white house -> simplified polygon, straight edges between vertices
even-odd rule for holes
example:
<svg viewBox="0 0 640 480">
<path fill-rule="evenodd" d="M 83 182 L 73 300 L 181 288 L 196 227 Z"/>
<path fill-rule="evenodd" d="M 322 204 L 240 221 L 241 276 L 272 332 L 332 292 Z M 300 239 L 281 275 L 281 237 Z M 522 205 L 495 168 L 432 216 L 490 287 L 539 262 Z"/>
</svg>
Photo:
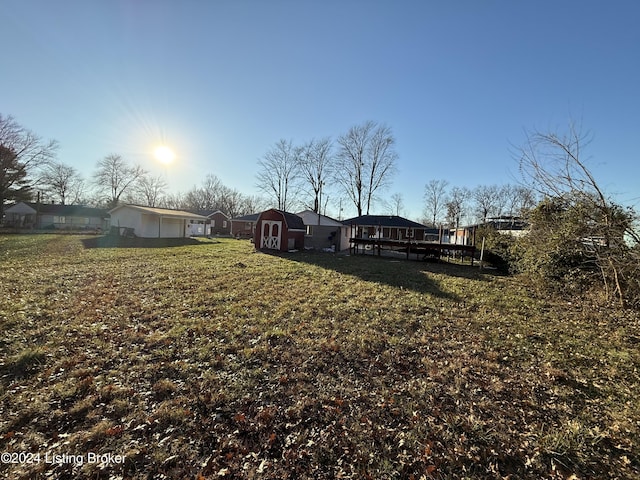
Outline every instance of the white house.
<svg viewBox="0 0 640 480">
<path fill-rule="evenodd" d="M 135 236 L 146 238 L 181 238 L 204 233 L 204 226 L 207 219 L 203 216 L 184 211 L 129 205 L 121 205 L 109 211 L 111 218 L 111 228 L 117 228 L 121 235 L 125 228 L 132 230 Z"/>
</svg>

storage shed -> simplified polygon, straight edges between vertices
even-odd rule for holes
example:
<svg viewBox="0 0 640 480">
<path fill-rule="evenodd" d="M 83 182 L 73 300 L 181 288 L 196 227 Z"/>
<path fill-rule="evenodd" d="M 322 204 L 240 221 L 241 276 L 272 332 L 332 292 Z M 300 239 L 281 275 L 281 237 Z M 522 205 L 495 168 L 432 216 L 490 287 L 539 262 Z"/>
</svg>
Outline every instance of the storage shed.
<svg viewBox="0 0 640 480">
<path fill-rule="evenodd" d="M 305 226 L 302 218 L 294 214 L 275 209 L 271 209 L 260 213 L 257 219 L 254 240 L 255 248 L 285 251 L 295 250 L 304 248 Z"/>
</svg>

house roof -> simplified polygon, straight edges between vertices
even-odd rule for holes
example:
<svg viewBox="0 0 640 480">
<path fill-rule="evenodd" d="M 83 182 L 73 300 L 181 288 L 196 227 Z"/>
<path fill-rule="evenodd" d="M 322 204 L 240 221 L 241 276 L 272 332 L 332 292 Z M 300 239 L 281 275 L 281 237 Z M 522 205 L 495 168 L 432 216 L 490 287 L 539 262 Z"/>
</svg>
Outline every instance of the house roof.
<svg viewBox="0 0 640 480">
<path fill-rule="evenodd" d="M 342 224 L 345 225 L 374 226 L 404 228 L 416 228 L 428 230 L 429 228 L 424 225 L 399 216 L 379 215 L 363 215 L 361 216 L 352 218 L 343 221 Z"/>
<path fill-rule="evenodd" d="M 529 226 L 528 222 L 522 218 L 518 217 L 513 217 L 503 216 L 489 219 L 489 220 L 486 224 L 498 230 L 509 230 L 513 231 L 518 230 L 526 230 Z"/>
<path fill-rule="evenodd" d="M 47 214 L 72 217 L 93 217 L 104 218 L 109 216 L 109 212 L 105 209 L 102 209 L 77 205 L 68 205 L 28 202 L 20 202 L 14 205 L 14 208 L 22 203 L 40 214 Z"/>
<path fill-rule="evenodd" d="M 260 214 L 261 213 L 256 213 L 254 214 L 246 215 L 238 217 L 232 218 L 232 222 L 233 221 L 256 222 Z"/>
<path fill-rule="evenodd" d="M 323 215 L 317 213 L 310 210 L 306 210 L 295 214 L 300 217 L 301 217 L 305 225 L 315 225 L 337 227 L 343 226 L 342 223 L 330 217 Z"/>
<path fill-rule="evenodd" d="M 227 218 L 229 218 L 229 216 L 220 210 L 216 210 L 208 210 L 193 212 L 195 213 L 206 217 L 209 218 L 216 214 L 220 214 Z"/>
<path fill-rule="evenodd" d="M 185 211 L 159 208 L 147 207 L 135 205 L 129 205 L 127 204 L 118 206 L 109 211 L 110 215 L 120 209 L 128 208 L 141 211 L 145 213 L 166 217 L 189 218 L 189 219 L 206 220 L 206 217 L 201 215 L 196 214 Z"/>
</svg>

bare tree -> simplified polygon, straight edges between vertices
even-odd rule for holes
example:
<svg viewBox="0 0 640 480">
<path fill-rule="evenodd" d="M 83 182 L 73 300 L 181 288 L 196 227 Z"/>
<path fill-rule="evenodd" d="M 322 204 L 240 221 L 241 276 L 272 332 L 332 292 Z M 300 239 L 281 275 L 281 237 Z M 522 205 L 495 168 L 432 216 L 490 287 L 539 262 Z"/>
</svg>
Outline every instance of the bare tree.
<svg viewBox="0 0 640 480">
<path fill-rule="evenodd" d="M 221 189 L 221 193 L 218 204 L 218 209 L 227 215 L 232 218 L 238 216 L 242 208 L 242 204 L 245 196 L 237 190 L 225 186 Z"/>
<path fill-rule="evenodd" d="M 260 169 L 257 175 L 257 187 L 271 198 L 277 208 L 286 211 L 294 207 L 298 200 L 297 198 L 299 187 L 297 180 L 299 173 L 298 149 L 293 146 L 292 142 L 281 139 L 268 151 L 258 163 Z"/>
<path fill-rule="evenodd" d="M 145 205 L 151 207 L 155 207 L 159 206 L 160 201 L 167 188 L 167 183 L 161 175 L 153 176 L 147 174 L 140 177 L 136 185 L 136 190 L 138 194 L 142 199 Z"/>
<path fill-rule="evenodd" d="M 238 211 L 235 216 L 240 216 L 253 214 L 259 212 L 263 210 L 267 207 L 268 203 L 264 198 L 259 196 L 255 195 L 250 196 L 244 195 Z"/>
<path fill-rule="evenodd" d="M 382 125 L 374 129 L 372 140 L 370 144 L 370 155 L 369 168 L 367 173 L 368 181 L 368 187 L 366 192 L 367 208 L 367 214 L 369 214 L 372 201 L 379 190 L 383 189 L 390 183 L 391 177 L 396 168 L 397 154 L 394 149 L 395 139 L 389 127 Z"/>
<path fill-rule="evenodd" d="M 385 188 L 389 183 L 396 167 L 397 155 L 394 149 L 395 140 L 390 128 L 372 121 L 368 121 L 363 124 L 351 127 L 347 133 L 339 137 L 337 142 L 339 146 L 336 166 L 335 179 L 354 204 L 360 217 L 366 207 L 366 214 L 369 214 L 372 203 L 377 193 Z"/>
<path fill-rule="evenodd" d="M 213 210 L 213 198 L 209 196 L 206 190 L 200 187 L 194 186 L 191 190 L 187 191 L 182 197 L 180 207 L 182 209 L 195 212 L 203 212 L 209 210 Z"/>
<path fill-rule="evenodd" d="M 445 206 L 448 183 L 446 180 L 434 180 L 429 181 L 425 186 L 424 196 L 425 206 L 425 213 L 430 219 L 431 225 L 436 226 L 438 220 L 445 210 Z"/>
<path fill-rule="evenodd" d="M 55 197 L 64 205 L 69 201 L 73 204 L 79 201 L 84 192 L 84 181 L 76 169 L 61 162 L 52 162 L 44 168 L 40 181 L 46 192 Z"/>
<path fill-rule="evenodd" d="M 456 239 L 454 243 L 457 241 L 457 232 L 461 222 L 462 218 L 466 215 L 467 203 L 471 195 L 470 190 L 465 187 L 453 187 L 450 192 L 448 199 L 445 205 L 447 213 L 447 221 L 451 227 L 455 228 L 455 235 Z"/>
<path fill-rule="evenodd" d="M 227 211 L 224 212 L 232 218 L 252 214 L 265 210 L 268 206 L 268 203 L 265 198 L 255 195 L 246 195 L 234 189 L 229 198 L 229 207 Z"/>
<path fill-rule="evenodd" d="M 298 153 L 299 169 L 306 182 L 311 188 L 314 197 L 313 206 L 313 211 L 319 214 L 321 207 L 321 200 L 322 192 L 328 178 L 331 173 L 332 161 L 332 141 L 328 138 L 324 138 L 319 140 L 312 140 L 301 147 Z"/>
<path fill-rule="evenodd" d="M 536 196 L 534 191 L 529 187 L 522 185 L 513 185 L 509 184 L 502 187 L 501 192 L 502 212 L 512 218 L 524 216 L 527 211 L 535 207 L 536 201 Z"/>
<path fill-rule="evenodd" d="M 216 175 L 211 173 L 206 175 L 200 187 L 195 186 L 184 195 L 182 199 L 182 208 L 193 211 L 198 212 L 221 210 L 221 198 L 224 194 L 225 187 Z"/>
<path fill-rule="evenodd" d="M 158 206 L 163 208 L 174 209 L 179 210 L 184 208 L 184 197 L 182 193 L 178 192 L 179 193 L 170 193 L 161 197 Z"/>
<path fill-rule="evenodd" d="M 500 200 L 500 188 L 496 185 L 480 185 L 470 192 L 475 203 L 475 207 L 477 212 L 478 218 L 482 223 L 486 223 L 489 216 L 499 216 L 500 214 L 499 208 Z"/>
<path fill-rule="evenodd" d="M 391 215 L 400 216 L 404 214 L 404 199 L 401 193 L 396 192 L 390 196 L 390 200 L 385 203 L 387 208 Z"/>
<path fill-rule="evenodd" d="M 108 204 L 111 208 L 117 206 L 123 193 L 129 191 L 139 179 L 147 173 L 139 166 L 131 166 L 119 155 L 115 154 L 111 154 L 97 162 L 97 169 L 94 175 L 94 182 L 100 192 L 108 196 Z"/>
<path fill-rule="evenodd" d="M 39 178 L 33 176 L 42 168 L 49 164 L 55 156 L 58 145 L 54 140 L 44 141 L 39 137 L 19 124 L 10 116 L 3 117 L 0 113 L 0 219 L 4 212 L 4 204 L 6 200 L 25 200 L 29 198 L 32 185 L 38 182 Z"/>
</svg>

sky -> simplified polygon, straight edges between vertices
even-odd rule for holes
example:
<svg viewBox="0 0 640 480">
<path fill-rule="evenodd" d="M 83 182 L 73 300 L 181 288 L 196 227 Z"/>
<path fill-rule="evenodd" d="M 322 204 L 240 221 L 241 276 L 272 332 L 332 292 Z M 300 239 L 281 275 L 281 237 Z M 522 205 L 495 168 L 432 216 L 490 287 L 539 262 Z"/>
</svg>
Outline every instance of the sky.
<svg viewBox="0 0 640 480">
<path fill-rule="evenodd" d="M 90 178 L 98 160 L 114 153 L 168 180 L 171 192 L 183 192 L 200 185 L 207 174 L 214 174 L 226 185 L 247 194 L 258 194 L 256 179 L 259 159 L 281 138 L 297 144 L 328 136 L 335 139 L 353 126 L 371 120 L 390 126 L 395 137 L 399 168 L 386 195 L 402 193 L 405 217 L 422 218 L 424 185 L 431 179 L 445 179 L 453 186 L 500 185 L 519 181 L 515 150 L 524 143 L 527 131 L 564 132 L 573 120 L 592 138 L 581 153 L 603 188 L 624 204 L 640 206 L 640 2 L 629 0 L 606 2 L 591 0 L 481 1 L 375 0 L 2 0 L 0 9 L 2 57 L 0 80 L 0 112 L 44 138 L 59 141 L 58 159 Z M 152 153 L 162 143 L 177 153 L 174 163 L 164 167 Z M 337 216 L 340 194 L 330 190 L 328 212 Z M 342 217 L 355 213 L 344 197 Z M 389 213 L 380 204 L 374 213 Z"/>
</svg>

